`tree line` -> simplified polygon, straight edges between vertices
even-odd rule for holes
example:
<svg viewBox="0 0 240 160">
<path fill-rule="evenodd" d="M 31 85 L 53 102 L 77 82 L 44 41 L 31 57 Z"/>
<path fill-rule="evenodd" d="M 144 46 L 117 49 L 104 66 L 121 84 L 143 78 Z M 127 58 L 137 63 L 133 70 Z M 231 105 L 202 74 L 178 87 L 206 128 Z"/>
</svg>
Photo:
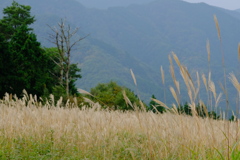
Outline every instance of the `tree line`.
<svg viewBox="0 0 240 160">
<path fill-rule="evenodd" d="M 3 9 L 4 16 L 0 21 L 0 73 L 0 96 L 3 97 L 6 92 L 8 93 L 15 94 L 20 97 L 24 88 L 27 92 L 39 97 L 54 93 L 60 94 L 68 96 L 71 95 L 78 94 L 75 81 L 82 76 L 79 74 L 80 70 L 76 64 L 72 64 L 70 60 L 70 54 L 72 49 L 76 43 L 84 38 L 77 39 L 73 44 L 69 41 L 77 33 L 77 29 L 72 31 L 70 26 L 64 27 L 64 20 L 56 27 L 52 28 L 53 32 L 52 39 L 57 46 L 54 48 L 43 48 L 37 38 L 30 26 L 32 24 L 36 21 L 35 17 L 30 14 L 31 7 L 19 4 L 15 1 L 13 1 L 12 5 Z"/>
</svg>

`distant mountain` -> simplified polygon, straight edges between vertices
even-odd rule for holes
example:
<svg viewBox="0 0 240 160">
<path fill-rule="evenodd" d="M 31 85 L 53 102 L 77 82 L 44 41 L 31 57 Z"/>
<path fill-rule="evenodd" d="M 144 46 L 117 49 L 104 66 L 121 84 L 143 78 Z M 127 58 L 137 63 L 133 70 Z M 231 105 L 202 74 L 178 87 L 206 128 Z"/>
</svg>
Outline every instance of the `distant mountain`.
<svg viewBox="0 0 240 160">
<path fill-rule="evenodd" d="M 237 9 L 234 11 L 239 12 L 240 12 L 240 9 Z"/>
<path fill-rule="evenodd" d="M 240 19 L 240 9 L 238 10 L 229 10 L 221 8 L 220 8 L 222 11 L 230 15 L 235 18 Z"/>
<path fill-rule="evenodd" d="M 85 6 L 91 8 L 93 8 L 106 9 L 110 7 L 115 7 L 124 6 L 124 7 L 128 6 L 132 4 L 139 4 L 148 3 L 153 1 L 155 0 L 76 0 L 78 1 L 84 5 Z"/>
<path fill-rule="evenodd" d="M 133 69 L 137 79 L 139 92 L 141 96 L 145 101 L 149 101 L 151 94 L 155 94 L 156 98 L 162 99 L 163 95 L 159 68 L 162 65 L 167 73 L 169 69 L 168 55 L 173 51 L 177 54 L 182 62 L 194 73 L 198 71 L 201 73 L 207 73 L 208 64 L 207 61 L 206 42 L 208 38 L 211 45 L 211 68 L 215 82 L 222 81 L 221 46 L 219 42 L 213 16 L 215 13 L 218 18 L 221 31 L 225 56 L 225 61 L 228 72 L 236 71 L 238 65 L 237 54 L 237 47 L 240 40 L 240 21 L 236 12 L 231 12 L 207 5 L 203 3 L 197 4 L 193 4 L 177 0 L 156 0 L 146 3 L 127 6 L 127 4 L 134 1 L 121 1 L 125 7 L 113 7 L 106 9 L 90 9 L 74 0 L 56 0 L 18 0 L 19 3 L 32 5 L 32 13 L 36 16 L 37 22 L 33 25 L 40 41 L 45 46 L 52 46 L 46 39 L 50 30 L 46 24 L 53 26 L 62 18 L 66 18 L 67 22 L 73 26 L 79 26 L 81 29 L 79 35 L 82 36 L 90 33 L 90 36 L 81 43 L 80 48 L 73 56 L 74 62 L 78 62 L 82 70 L 83 78 L 78 81 L 78 87 L 88 90 L 93 87 L 102 82 L 117 81 L 120 85 L 124 85 L 136 91 L 129 69 Z M 180 82 L 182 91 L 181 93 L 184 100 L 188 101 L 182 82 Z M 169 74 L 166 74 L 167 83 L 166 87 L 173 84 Z M 2 0 L 1 4 L 5 5 L 10 4 L 9 0 Z M 177 78 L 179 79 L 179 72 L 176 70 Z M 111 4 L 118 1 L 111 0 Z M 222 91 L 217 87 L 217 92 Z M 169 103 L 174 102 L 170 99 Z M 91 3 L 92 1 L 88 0 L 87 2 Z"/>
<path fill-rule="evenodd" d="M 78 87 L 83 89 L 90 90 L 90 88 L 95 87 L 99 83 L 103 83 L 108 82 L 112 80 L 117 82 L 121 85 L 123 85 L 132 89 L 137 93 L 130 72 L 130 68 L 137 72 L 142 74 L 136 74 L 136 78 L 138 79 L 138 84 L 144 84 L 140 87 L 144 92 L 140 91 L 141 96 L 145 101 L 149 101 L 151 94 L 148 94 L 155 91 L 158 92 L 159 90 L 159 85 L 158 80 L 161 77 L 157 74 L 152 74 L 152 69 L 147 65 L 128 54 L 127 52 L 120 49 L 99 39 L 94 38 L 92 31 L 87 29 L 89 27 L 85 27 L 93 20 L 88 17 L 92 17 L 99 10 L 88 10 L 80 4 L 75 1 L 69 0 L 67 5 L 63 5 L 66 1 L 61 0 L 56 3 L 56 0 L 43 0 L 39 5 L 39 1 L 35 0 L 30 1 L 24 0 L 19 0 L 19 4 L 24 4 L 32 6 L 32 14 L 36 16 L 37 21 L 33 24 L 34 31 L 38 36 L 38 40 L 40 40 L 43 46 L 51 47 L 53 46 L 47 39 L 48 35 L 51 31 L 47 26 L 47 24 L 51 26 L 56 25 L 60 18 L 66 18 L 67 22 L 71 24 L 72 27 L 81 26 L 80 35 L 81 37 L 90 33 L 90 36 L 82 42 L 75 54 L 73 54 L 73 61 L 79 64 L 82 70 L 81 75 L 82 73 L 83 78 L 77 83 Z M 6 5 L 10 5 L 12 3 L 6 0 Z M 49 3 L 47 7 L 41 6 L 47 4 L 45 3 Z M 84 21 L 85 25 L 81 25 Z"/>
</svg>

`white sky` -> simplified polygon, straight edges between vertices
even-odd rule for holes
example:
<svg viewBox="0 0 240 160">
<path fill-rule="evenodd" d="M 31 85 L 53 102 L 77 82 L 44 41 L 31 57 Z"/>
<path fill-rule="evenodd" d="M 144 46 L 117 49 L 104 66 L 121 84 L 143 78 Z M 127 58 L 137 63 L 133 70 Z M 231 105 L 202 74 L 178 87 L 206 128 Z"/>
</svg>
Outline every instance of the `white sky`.
<svg viewBox="0 0 240 160">
<path fill-rule="evenodd" d="M 211 5 L 227 9 L 231 10 L 240 9 L 240 0 L 182 0 L 185 1 L 192 3 L 196 3 L 203 2 L 208 4 Z"/>
</svg>

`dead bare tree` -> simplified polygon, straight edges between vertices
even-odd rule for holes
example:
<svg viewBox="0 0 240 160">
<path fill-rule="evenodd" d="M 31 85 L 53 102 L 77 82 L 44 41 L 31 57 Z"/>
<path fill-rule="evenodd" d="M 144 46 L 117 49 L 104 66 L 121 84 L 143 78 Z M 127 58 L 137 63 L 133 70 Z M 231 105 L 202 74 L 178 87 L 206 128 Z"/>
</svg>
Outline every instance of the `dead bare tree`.
<svg viewBox="0 0 240 160">
<path fill-rule="evenodd" d="M 70 74 L 69 76 L 70 71 L 70 67 L 71 63 L 70 59 L 73 48 L 76 44 L 87 37 L 88 35 L 87 36 L 73 39 L 77 32 L 78 32 L 79 28 L 72 29 L 70 25 L 66 25 L 65 22 L 65 20 L 61 19 L 62 20 L 58 23 L 57 27 L 52 27 L 48 25 L 49 27 L 53 32 L 53 34 L 50 34 L 49 37 L 51 42 L 56 45 L 58 52 L 58 61 L 53 61 L 59 66 L 60 70 L 60 74 L 59 81 L 60 85 L 65 87 L 66 93 L 68 97 L 69 95 L 69 90 Z M 70 41 L 73 40 L 72 42 Z"/>
</svg>

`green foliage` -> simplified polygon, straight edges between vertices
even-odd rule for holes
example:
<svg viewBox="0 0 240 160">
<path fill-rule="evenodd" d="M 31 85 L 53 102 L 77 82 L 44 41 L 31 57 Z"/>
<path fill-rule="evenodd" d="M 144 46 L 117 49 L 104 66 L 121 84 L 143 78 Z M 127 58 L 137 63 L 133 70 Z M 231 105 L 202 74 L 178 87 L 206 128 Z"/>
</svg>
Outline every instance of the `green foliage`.
<svg viewBox="0 0 240 160">
<path fill-rule="evenodd" d="M 31 7 L 30 6 L 22 5 L 19 4 L 15 1 L 13 1 L 11 6 L 4 8 L 3 12 L 4 16 L 2 20 L 0 20 L 0 33 L 4 33 L 4 35 L 6 39 L 10 39 L 13 34 L 15 33 L 18 28 L 24 25 L 28 26 L 29 25 L 33 23 L 34 23 L 35 19 L 33 15 L 32 17 L 30 14 Z M 31 28 L 27 28 L 28 30 L 32 30 Z"/>
<path fill-rule="evenodd" d="M 77 64 L 71 64 L 70 66 L 69 77 L 70 75 L 69 89 L 70 95 L 79 95 L 79 93 L 76 86 L 76 82 L 79 78 L 83 77 L 78 73 L 82 71 L 80 70 L 82 69 L 78 68 Z"/>
<path fill-rule="evenodd" d="M 10 53 L 8 43 L 5 39 L 3 35 L 0 32 L 0 76 L 0 93 L 1 99 L 5 92 L 9 92 L 10 90 L 9 86 L 10 84 L 8 80 L 8 75 L 11 70 L 10 68 L 10 64 L 7 62 L 10 62 Z"/>
<path fill-rule="evenodd" d="M 73 96 L 68 97 L 68 99 L 70 103 L 76 105 L 74 106 L 78 106 L 79 109 L 80 107 L 80 109 L 84 107 L 85 108 L 90 108 L 91 107 L 90 103 L 85 101 L 84 98 L 84 96 L 80 94 L 77 96 L 71 95 Z"/>
<path fill-rule="evenodd" d="M 49 92 L 58 97 L 59 98 L 61 94 L 66 96 L 66 93 L 62 93 L 65 92 L 66 92 L 63 85 L 65 82 L 63 78 L 64 83 L 61 85 L 59 82 L 60 82 L 60 76 L 61 78 L 60 72 L 59 59 L 58 49 L 56 48 L 45 48 L 45 53 L 48 58 L 48 67 L 50 72 L 51 78 L 50 80 L 51 84 L 50 86 L 54 86 Z M 75 83 L 80 77 L 81 79 L 81 74 L 78 74 L 82 71 L 80 70 L 82 69 L 78 68 L 77 64 L 72 63 L 71 65 L 70 63 L 69 77 L 70 81 L 69 82 L 69 89 L 70 95 L 74 95 L 79 96 L 79 94 Z M 62 90 L 63 92 L 57 92 L 53 91 L 57 88 L 62 88 Z"/>
<path fill-rule="evenodd" d="M 30 11 L 31 7 L 22 5 L 20 5 L 14 1 L 10 7 L 6 7 L 3 12 L 6 15 L 0 21 L 0 27 L 1 33 L 0 38 L 1 48 L 0 46 L 1 54 L 0 59 L 2 63 L 1 68 L 1 76 L 5 77 L 0 79 L 1 89 L 0 96 L 3 96 L 5 92 L 13 93 L 18 95 L 21 95 L 23 89 L 25 89 L 30 93 L 40 95 L 43 93 L 43 85 L 45 84 L 47 75 L 45 70 L 45 58 L 39 42 L 37 42 L 36 35 L 30 32 L 31 28 L 27 27 L 34 22 L 34 17 L 30 17 Z"/>
<path fill-rule="evenodd" d="M 23 25 L 16 30 L 9 43 L 10 52 L 11 56 L 11 61 L 8 63 L 12 63 L 12 69 L 11 67 L 12 72 L 11 76 L 10 81 L 12 81 L 11 85 L 12 91 L 11 93 L 15 93 L 19 96 L 21 94 L 23 89 L 26 89 L 29 93 L 36 94 L 39 96 L 43 94 L 44 83 L 45 85 L 49 76 L 46 66 L 46 59 L 49 58 L 44 55 L 44 50 L 40 47 L 40 43 L 38 41 L 37 43 L 36 35 L 32 33 L 30 33 L 26 25 Z"/>
<path fill-rule="evenodd" d="M 65 88 L 59 85 L 57 85 L 53 87 L 52 93 L 54 96 L 55 100 L 59 100 L 61 96 L 62 98 L 63 96 L 63 101 L 65 101 L 66 103 L 67 98 L 66 91 L 65 93 Z"/>
<path fill-rule="evenodd" d="M 35 95 L 35 93 L 38 97 L 43 96 L 43 98 L 49 97 L 49 94 L 52 93 L 58 98 L 60 98 L 60 93 L 64 98 L 64 94 L 59 90 L 63 87 L 59 85 L 59 68 L 56 62 L 60 59 L 59 58 L 55 48 L 43 49 L 42 50 L 41 45 L 37 40 L 36 35 L 32 32 L 32 28 L 28 27 L 36 20 L 30 14 L 31 7 L 29 6 L 21 5 L 14 1 L 13 0 L 12 6 L 7 7 L 3 10 L 4 16 L 0 21 L 0 67 L 1 72 L 0 85 L 0 95 L 2 98 L 5 92 L 16 94 L 20 97 L 24 88 L 28 93 Z M 73 95 L 78 95 L 77 89 L 75 85 L 76 80 L 82 76 L 77 73 L 81 71 L 77 66 L 77 64 L 70 64 L 70 79 L 69 83 L 70 89 L 70 93 Z"/>
<path fill-rule="evenodd" d="M 58 77 L 59 79 L 58 71 L 58 67 L 55 62 L 57 58 L 56 57 L 56 48 L 44 48 L 44 56 L 46 57 L 45 61 L 46 60 L 45 68 L 47 68 L 47 71 L 49 75 L 49 77 L 47 81 L 48 82 L 45 87 L 46 88 L 47 88 L 49 93 L 52 93 L 53 91 L 53 86 L 54 88 L 57 84 L 58 86 Z M 47 97 L 49 95 L 48 93 Z"/>
<path fill-rule="evenodd" d="M 192 116 L 192 111 L 189 105 L 187 104 L 189 103 L 185 103 L 185 104 L 178 107 L 177 110 L 178 108 L 178 113 L 180 114 L 184 114 Z"/>
<path fill-rule="evenodd" d="M 213 111 L 209 111 L 211 112 L 208 112 L 209 117 L 213 119 L 218 120 L 221 118 L 220 115 L 219 115 L 215 112 Z"/>
<path fill-rule="evenodd" d="M 229 120 L 229 121 L 236 122 L 237 121 L 237 117 L 233 115 L 232 115 Z"/>
<path fill-rule="evenodd" d="M 90 93 L 94 96 L 94 100 L 99 102 L 105 108 L 107 108 L 113 110 L 133 110 L 133 109 L 130 105 L 126 104 L 125 99 L 124 101 L 123 91 L 127 92 L 126 93 L 126 95 L 131 102 L 133 104 L 137 104 L 135 105 L 139 106 L 139 100 L 135 94 L 130 90 L 127 88 L 119 86 L 116 82 L 110 81 L 112 82 L 106 83 L 102 83 L 98 84 L 95 88 L 92 88 Z"/>
<path fill-rule="evenodd" d="M 5 93 L 5 92 L 17 94 L 18 96 L 22 94 L 22 90 L 26 89 L 29 93 L 36 94 L 39 96 L 43 94 L 44 84 L 47 84 L 47 81 L 49 78 L 48 68 L 46 68 L 46 63 L 48 58 L 44 54 L 44 50 L 40 48 L 40 44 L 41 43 L 37 42 L 36 35 L 30 32 L 26 25 L 22 25 L 16 29 L 10 40 L 5 39 L 3 34 L 0 35 L 0 41 L 1 45 L 0 50 L 1 71 L 1 77 L 0 81 L 1 87 L 0 96 L 2 97 Z"/>
<path fill-rule="evenodd" d="M 206 111 L 205 111 L 203 106 L 202 105 L 201 107 L 199 103 L 196 107 L 196 111 L 198 116 L 204 118 L 206 118 L 208 113 L 208 117 L 213 119 L 218 120 L 216 119 L 220 119 L 220 117 L 216 112 L 212 111 L 207 112 L 207 113 L 206 115 Z M 182 105 L 181 106 L 176 109 L 178 109 L 178 113 L 180 114 L 184 114 L 192 116 L 193 115 L 191 107 L 187 104 L 189 103 L 184 103 L 186 104 Z"/>
<path fill-rule="evenodd" d="M 149 104 L 149 109 L 148 107 L 149 110 L 154 112 L 154 113 L 158 112 L 159 113 L 164 113 L 166 111 L 164 107 L 159 105 L 158 103 L 152 100 L 151 100 Z M 152 95 L 152 99 L 156 99 L 155 95 Z"/>
</svg>

